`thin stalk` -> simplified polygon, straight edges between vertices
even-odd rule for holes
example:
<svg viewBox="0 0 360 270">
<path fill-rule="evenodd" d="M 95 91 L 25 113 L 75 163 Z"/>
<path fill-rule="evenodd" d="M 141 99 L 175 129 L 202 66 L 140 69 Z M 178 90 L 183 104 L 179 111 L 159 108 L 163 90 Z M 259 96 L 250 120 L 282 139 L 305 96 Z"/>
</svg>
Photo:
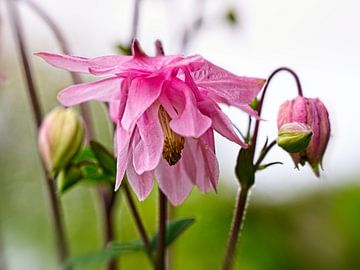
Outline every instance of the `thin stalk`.
<svg viewBox="0 0 360 270">
<path fill-rule="evenodd" d="M 114 240 L 114 238 L 115 230 L 113 225 L 114 223 L 114 208 L 116 201 L 116 196 L 115 192 L 111 189 L 106 188 L 105 190 L 100 189 L 98 190 L 101 200 L 102 198 L 103 216 L 104 240 L 105 246 L 109 243 Z M 113 270 L 117 269 L 115 260 L 110 260 L 107 266 L 107 270 Z"/>
<path fill-rule="evenodd" d="M 245 214 L 247 203 L 250 187 L 244 186 L 238 192 L 236 205 L 235 206 L 234 213 L 231 226 L 230 235 L 228 241 L 226 253 L 223 265 L 223 270 L 230 270 L 232 266 L 234 257 L 235 249 L 238 239 L 240 231 L 241 231 Z"/>
<path fill-rule="evenodd" d="M 259 118 L 256 121 L 254 130 L 254 134 L 251 141 L 251 147 L 252 152 L 251 153 L 253 159 L 254 157 L 255 151 L 258 134 L 259 130 L 261 114 L 264 100 L 268 87 L 271 81 L 276 74 L 282 71 L 285 71 L 290 73 L 294 78 L 296 82 L 297 86 L 298 94 L 299 96 L 303 96 L 303 94 L 301 84 L 298 76 L 292 69 L 285 67 L 280 67 L 272 72 L 268 78 L 266 82 L 259 102 L 258 109 L 258 114 Z"/>
<path fill-rule="evenodd" d="M 27 89 L 31 105 L 37 128 L 40 127 L 42 119 L 42 113 L 37 95 L 36 88 L 34 84 L 31 67 L 27 55 L 24 37 L 22 32 L 20 16 L 16 4 L 14 0 L 7 0 L 7 4 L 9 16 L 11 22 L 22 61 L 23 73 L 26 81 Z M 57 249 L 59 261 L 63 264 L 68 255 L 68 251 L 65 239 L 65 236 L 60 206 L 57 198 L 55 184 L 53 180 L 47 173 L 44 163 L 42 163 L 43 170 L 45 175 L 45 183 L 47 188 L 47 192 L 50 200 L 50 213 L 52 217 L 54 226 L 54 231 L 56 239 Z"/>
<path fill-rule="evenodd" d="M 137 37 L 138 29 L 139 20 L 140 4 L 141 0 L 134 0 L 133 18 L 132 19 L 131 37 L 131 40 L 135 39 Z"/>
<path fill-rule="evenodd" d="M 58 43 L 63 54 L 70 55 L 71 53 L 70 47 L 67 42 L 65 36 L 60 29 L 56 23 L 41 7 L 31 0 L 21 0 L 24 2 L 43 20 L 53 33 Z M 88 140 L 93 137 L 93 130 L 91 118 L 89 108 L 87 104 L 83 103 L 84 104 L 80 104 L 80 110 L 83 117 L 86 131 L 86 139 Z M 79 74 L 70 71 L 71 78 L 74 84 L 83 83 L 79 75 Z"/>
<path fill-rule="evenodd" d="M 133 216 L 136 227 L 149 256 L 150 256 L 151 260 L 152 260 L 151 249 L 150 241 L 144 225 L 142 221 L 139 213 L 137 209 L 127 183 L 123 183 L 123 187 L 125 194 L 132 216 Z"/>
<path fill-rule="evenodd" d="M 223 266 L 223 270 L 230 270 L 232 266 L 236 245 L 243 222 L 245 213 L 248 196 L 251 186 L 243 184 L 240 191 L 237 196 L 237 201 L 233 217 L 230 236 L 228 242 L 226 253 Z M 258 111 L 258 119 L 256 119 L 253 135 L 250 141 L 250 147 L 252 163 L 254 164 L 254 158 L 259 130 L 262 108 L 264 100 L 269 84 L 274 76 L 281 71 L 286 71 L 290 73 L 294 78 L 297 85 L 298 95 L 301 96 L 303 95 L 300 81 L 296 73 L 292 70 L 286 67 L 280 67 L 271 73 L 264 87 L 259 103 L 257 111 Z M 276 142 L 274 140 L 261 155 L 258 160 L 254 166 L 254 171 L 259 166 L 261 161 L 262 161 L 269 150 L 274 146 Z M 251 123 L 249 120 L 248 134 L 250 134 Z"/>
<path fill-rule="evenodd" d="M 102 204 L 104 217 L 104 238 L 105 245 L 114 239 L 113 213 L 113 209 L 115 204 L 115 191 L 103 190 L 98 190 L 100 199 Z M 65 37 L 65 36 L 56 23 L 41 7 L 31 0 L 22 0 L 43 20 L 53 33 L 58 43 L 63 54 L 70 55 L 71 53 L 70 47 Z M 80 104 L 80 111 L 83 118 L 86 131 L 86 138 L 88 142 L 93 136 L 93 128 L 88 104 L 82 103 L 84 104 Z M 69 71 L 73 83 L 76 84 L 82 83 L 81 78 L 78 73 L 73 72 Z M 112 270 L 116 269 L 115 261 L 111 261 L 108 265 L 108 270 Z"/>
<path fill-rule="evenodd" d="M 156 269 L 159 270 L 165 270 L 166 268 L 166 232 L 167 210 L 167 199 L 164 193 L 159 189 L 158 191 L 159 193 L 159 218 L 158 231 L 157 252 L 157 265 Z"/>
</svg>

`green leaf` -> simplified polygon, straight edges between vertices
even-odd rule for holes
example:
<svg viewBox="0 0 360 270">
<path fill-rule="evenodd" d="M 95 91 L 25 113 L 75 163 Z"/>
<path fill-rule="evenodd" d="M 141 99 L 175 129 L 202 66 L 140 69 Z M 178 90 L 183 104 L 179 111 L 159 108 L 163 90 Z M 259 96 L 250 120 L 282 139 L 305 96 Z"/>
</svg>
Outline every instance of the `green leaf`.
<svg viewBox="0 0 360 270">
<path fill-rule="evenodd" d="M 178 218 L 180 219 L 175 219 L 168 223 L 166 227 L 166 246 L 167 246 L 171 245 L 173 241 L 177 239 L 188 227 L 194 223 L 195 219 L 193 218 Z M 157 244 L 158 234 L 157 234 L 153 236 L 151 243 L 151 249 L 155 251 Z"/>
<path fill-rule="evenodd" d="M 132 53 L 131 48 L 131 44 L 118 44 L 116 47 L 120 54 L 125 55 L 129 55 L 129 57 Z"/>
<path fill-rule="evenodd" d="M 56 179 L 57 183 L 57 187 L 58 191 L 62 194 L 73 186 L 77 183 L 82 179 L 82 174 L 80 169 L 76 167 L 70 167 L 65 170 L 61 170 Z"/>
<path fill-rule="evenodd" d="M 108 246 L 104 249 L 99 251 L 95 251 L 68 259 L 66 263 L 66 269 L 75 268 L 79 268 L 83 269 L 102 265 L 111 260 L 126 253 L 140 251 L 144 250 L 144 246 L 142 242 L 138 240 L 127 242 L 119 242 L 115 241 L 108 244 Z"/>
<path fill-rule="evenodd" d="M 100 165 L 104 170 L 107 173 L 113 176 L 117 175 L 116 174 L 116 161 L 113 155 L 103 146 L 99 143 L 95 141 L 90 141 L 91 148 L 97 159 Z"/>
</svg>

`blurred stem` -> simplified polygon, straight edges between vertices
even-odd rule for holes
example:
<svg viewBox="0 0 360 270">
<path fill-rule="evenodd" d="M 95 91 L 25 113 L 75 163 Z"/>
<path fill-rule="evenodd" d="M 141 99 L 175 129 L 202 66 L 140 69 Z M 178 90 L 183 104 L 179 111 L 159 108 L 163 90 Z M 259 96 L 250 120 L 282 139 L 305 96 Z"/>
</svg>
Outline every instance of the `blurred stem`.
<svg viewBox="0 0 360 270">
<path fill-rule="evenodd" d="M 140 5 L 141 0 L 134 0 L 133 18 L 132 21 L 131 36 L 131 40 L 137 38 L 138 29 L 139 19 Z"/>
<path fill-rule="evenodd" d="M 38 5 L 34 1 L 30 0 L 21 0 L 24 2 L 46 23 L 53 33 L 58 43 L 63 54 L 71 55 L 71 51 L 67 41 L 66 40 L 65 36 L 60 29 L 53 19 Z M 88 104 L 82 103 L 80 106 L 80 110 L 83 117 L 86 130 L 86 139 L 88 140 L 93 137 L 93 130 L 91 118 Z M 79 74 L 69 71 L 73 82 L 75 84 L 83 83 L 79 75 Z"/>
<path fill-rule="evenodd" d="M 26 80 L 27 89 L 29 97 L 30 97 L 31 105 L 37 128 L 39 128 L 42 120 L 42 113 L 36 91 L 29 61 L 26 52 L 26 46 L 22 31 L 20 16 L 17 9 L 16 2 L 13 0 L 7 0 L 7 4 L 9 16 L 13 29 L 20 54 L 22 62 L 23 73 Z M 42 163 L 44 173 L 46 177 L 45 180 L 47 191 L 50 201 L 50 211 L 53 221 L 56 240 L 58 256 L 61 263 L 63 264 L 68 255 L 68 250 L 66 244 L 63 224 L 60 207 L 56 192 L 55 182 L 47 173 L 44 163 Z"/>
<path fill-rule="evenodd" d="M 105 245 L 112 241 L 114 238 L 113 213 L 113 209 L 115 204 L 115 192 L 111 190 L 99 190 L 98 191 L 100 199 L 102 204 L 104 217 L 104 241 Z M 41 7 L 31 0 L 22 0 L 46 23 L 53 33 L 63 54 L 71 55 L 70 47 L 65 37 L 65 36 L 56 23 Z M 80 108 L 81 114 L 83 118 L 86 131 L 86 138 L 88 142 L 93 136 L 93 129 L 89 107 L 87 103 L 81 103 Z M 69 71 L 73 83 L 76 84 L 83 83 L 78 73 Z M 108 270 L 115 270 L 116 268 L 115 261 L 111 261 L 108 265 Z"/>
<path fill-rule="evenodd" d="M 101 199 L 102 199 L 103 212 L 104 218 L 103 216 L 104 225 L 103 223 L 104 233 L 104 240 L 105 246 L 109 243 L 114 240 L 115 232 L 114 225 L 114 208 L 116 201 L 116 193 L 111 189 L 107 188 L 103 190 L 101 189 L 98 190 Z M 117 269 L 115 260 L 110 260 L 107 266 L 107 270 L 113 270 Z"/>
<path fill-rule="evenodd" d="M 235 206 L 234 213 L 231 226 L 229 239 L 228 240 L 223 266 L 222 270 L 230 270 L 232 266 L 236 246 L 239 235 L 243 224 L 245 213 L 250 187 L 245 185 L 244 184 L 238 192 L 237 199 Z"/>
<path fill-rule="evenodd" d="M 167 199 L 164 193 L 159 189 L 158 188 L 159 196 L 159 218 L 158 231 L 157 252 L 157 265 L 156 269 L 159 270 L 165 270 L 166 268 L 166 232 L 167 210 Z"/>
<path fill-rule="evenodd" d="M 145 227 L 142 221 L 139 213 L 137 209 L 131 194 L 128 184 L 126 182 L 122 184 L 125 194 L 130 210 L 131 214 L 133 217 L 136 227 L 144 245 L 148 256 L 150 260 L 153 264 L 153 257 L 152 257 L 150 241 L 147 234 Z"/>
</svg>

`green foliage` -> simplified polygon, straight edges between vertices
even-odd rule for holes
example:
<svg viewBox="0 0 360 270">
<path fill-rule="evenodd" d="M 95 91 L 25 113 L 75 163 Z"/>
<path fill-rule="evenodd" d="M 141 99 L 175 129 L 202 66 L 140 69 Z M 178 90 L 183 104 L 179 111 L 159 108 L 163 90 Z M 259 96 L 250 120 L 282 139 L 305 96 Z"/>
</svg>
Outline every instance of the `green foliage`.
<svg viewBox="0 0 360 270">
<path fill-rule="evenodd" d="M 88 253 L 75 257 L 70 258 L 66 263 L 66 268 L 70 269 L 74 267 L 79 268 L 87 268 L 92 267 L 99 266 L 115 258 L 123 255 L 126 253 L 136 252 L 141 251 L 146 252 L 144 244 L 139 240 L 135 240 L 131 241 L 125 242 L 114 241 L 110 243 L 105 249 Z M 166 243 L 165 241 L 167 247 L 171 245 L 188 227 L 194 223 L 195 219 L 191 218 L 179 218 L 171 221 L 167 224 L 166 229 Z M 155 251 L 157 244 L 157 239 L 158 237 L 157 234 L 153 236 L 150 247 L 151 247 L 151 252 Z"/>
<path fill-rule="evenodd" d="M 247 149 L 241 148 L 239 152 L 235 169 L 235 172 L 238 180 L 242 186 L 245 185 L 250 188 L 254 183 L 255 179 L 255 168 L 252 161 L 251 153 L 251 149 L 249 148 Z"/>
<path fill-rule="evenodd" d="M 62 194 L 69 190 L 70 188 L 75 186 L 77 183 L 85 181 L 94 184 L 108 184 L 113 185 L 116 173 L 116 162 L 114 156 L 103 146 L 100 143 L 93 141 L 90 142 L 90 147 L 84 149 L 73 159 L 68 167 L 60 172 L 57 178 L 57 183 L 58 191 Z"/>
</svg>

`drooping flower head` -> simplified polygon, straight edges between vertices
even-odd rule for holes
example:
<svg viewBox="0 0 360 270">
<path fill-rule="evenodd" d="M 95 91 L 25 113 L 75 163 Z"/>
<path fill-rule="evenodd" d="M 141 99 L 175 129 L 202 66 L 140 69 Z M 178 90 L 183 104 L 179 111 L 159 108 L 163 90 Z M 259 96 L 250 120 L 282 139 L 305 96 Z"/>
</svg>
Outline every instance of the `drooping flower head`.
<svg viewBox="0 0 360 270">
<path fill-rule="evenodd" d="M 278 118 L 278 128 L 280 129 L 288 123 L 302 123 L 311 129 L 311 133 L 312 133 L 310 141 L 305 149 L 296 153 L 291 153 L 292 158 L 297 168 L 299 163 L 303 165 L 307 162 L 310 164 L 316 176 L 319 176 L 319 165 L 322 165 L 322 161 L 330 136 L 331 131 L 328 111 L 322 102 L 317 98 L 307 98 L 299 96 L 292 100 L 284 102 L 279 109 Z M 306 130 L 306 127 L 302 129 Z"/>
<path fill-rule="evenodd" d="M 214 130 L 230 140 L 246 148 L 235 132 L 229 119 L 220 109 L 218 102 L 233 105 L 249 113 L 255 113 L 248 105 L 260 91 L 265 81 L 263 79 L 239 77 L 215 65 L 198 55 L 186 57 L 179 55 L 149 57 L 141 50 L 137 41 L 133 41 L 132 56 L 107 56 L 95 58 L 87 58 L 47 53 L 37 53 L 47 62 L 54 66 L 76 72 L 83 72 L 108 77 L 94 82 L 70 86 L 59 93 L 58 98 L 63 105 L 69 106 L 90 100 L 109 102 L 109 114 L 116 125 L 115 144 L 115 151 L 117 158 L 117 173 L 115 190 L 119 188 L 125 172 L 129 182 L 140 200 L 146 199 L 152 188 L 155 175 L 160 188 L 174 205 L 181 204 L 195 184 L 203 193 L 217 187 L 219 172 L 217 160 L 215 155 Z"/>
</svg>

